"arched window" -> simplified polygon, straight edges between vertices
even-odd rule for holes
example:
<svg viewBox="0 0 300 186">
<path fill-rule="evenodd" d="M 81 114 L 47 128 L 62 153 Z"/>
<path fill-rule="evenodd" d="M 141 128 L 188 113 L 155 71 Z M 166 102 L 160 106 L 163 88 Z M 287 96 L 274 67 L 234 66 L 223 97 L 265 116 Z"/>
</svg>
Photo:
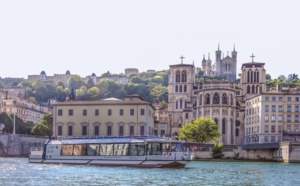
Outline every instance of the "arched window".
<svg viewBox="0 0 300 186">
<path fill-rule="evenodd" d="M 176 101 L 176 109 L 178 109 L 178 101 Z"/>
<path fill-rule="evenodd" d="M 175 92 L 178 92 L 178 85 L 176 85 L 175 88 Z"/>
<path fill-rule="evenodd" d="M 240 129 L 236 128 L 236 136 L 239 136 L 239 130 Z"/>
<path fill-rule="evenodd" d="M 226 134 L 226 128 L 225 130 L 226 125 L 226 121 L 224 117 L 222 120 L 222 134 Z"/>
<path fill-rule="evenodd" d="M 202 95 L 200 95 L 199 104 L 200 105 L 202 105 Z"/>
<path fill-rule="evenodd" d="M 256 74 L 257 76 L 257 82 L 259 82 L 259 72 L 258 70 Z"/>
<path fill-rule="evenodd" d="M 187 92 L 187 85 L 184 85 L 184 92 Z"/>
<path fill-rule="evenodd" d="M 216 118 L 214 118 L 215 123 L 218 125 L 218 119 Z"/>
<path fill-rule="evenodd" d="M 233 96 L 234 95 L 230 94 L 230 105 L 233 105 Z"/>
<path fill-rule="evenodd" d="M 257 85 L 256 88 L 256 93 L 259 93 L 259 85 Z"/>
<path fill-rule="evenodd" d="M 219 94 L 218 93 L 214 93 L 213 100 L 213 104 L 219 104 L 220 102 Z"/>
<path fill-rule="evenodd" d="M 257 82 L 256 77 L 256 70 L 254 73 L 254 82 Z"/>
<path fill-rule="evenodd" d="M 186 82 L 187 80 L 187 73 L 184 69 L 182 72 L 182 82 Z"/>
<path fill-rule="evenodd" d="M 180 82 L 180 71 L 178 69 L 176 72 L 176 82 Z"/>
<path fill-rule="evenodd" d="M 207 93 L 205 97 L 205 104 L 210 104 L 210 94 Z"/>
<path fill-rule="evenodd" d="M 180 109 L 182 109 L 182 106 L 183 102 L 184 101 L 180 100 Z"/>
<path fill-rule="evenodd" d="M 251 93 L 250 89 L 250 85 L 248 85 L 247 88 L 247 93 Z"/>
<path fill-rule="evenodd" d="M 223 93 L 222 98 L 222 104 L 227 104 L 228 103 L 227 98 L 227 94 L 225 93 Z"/>
<path fill-rule="evenodd" d="M 255 87 L 256 86 L 252 85 L 252 91 L 253 95 L 255 92 Z"/>
<path fill-rule="evenodd" d="M 182 85 L 180 85 L 179 90 L 179 92 L 182 92 Z"/>
</svg>

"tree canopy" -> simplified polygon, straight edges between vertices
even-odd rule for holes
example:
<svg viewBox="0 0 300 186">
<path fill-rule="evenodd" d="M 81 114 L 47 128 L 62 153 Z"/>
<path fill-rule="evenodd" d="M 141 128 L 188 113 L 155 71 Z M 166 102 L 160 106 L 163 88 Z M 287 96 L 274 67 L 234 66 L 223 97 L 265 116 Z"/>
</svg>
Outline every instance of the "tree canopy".
<svg viewBox="0 0 300 186">
<path fill-rule="evenodd" d="M 194 120 L 192 123 L 186 124 L 180 129 L 179 139 L 188 140 L 186 141 L 193 142 L 199 142 L 204 143 L 217 140 L 221 137 L 221 133 L 219 131 L 219 127 L 215 122 L 213 119 L 207 118 L 201 118 Z"/>
<path fill-rule="evenodd" d="M 31 133 L 35 135 L 50 136 L 52 135 L 52 128 L 53 118 L 51 114 L 45 114 L 42 119 L 40 123 L 36 124 L 31 131 Z"/>
</svg>

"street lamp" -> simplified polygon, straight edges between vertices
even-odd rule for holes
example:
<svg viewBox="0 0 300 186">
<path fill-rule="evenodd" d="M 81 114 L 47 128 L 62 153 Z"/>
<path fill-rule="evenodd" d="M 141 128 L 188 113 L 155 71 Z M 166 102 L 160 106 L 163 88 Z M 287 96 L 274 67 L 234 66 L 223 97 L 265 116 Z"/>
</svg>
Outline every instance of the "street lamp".
<svg viewBox="0 0 300 186">
<path fill-rule="evenodd" d="M 17 134 L 15 132 L 15 117 L 16 109 L 15 108 L 12 110 L 14 114 L 13 130 L 13 134 Z"/>
</svg>

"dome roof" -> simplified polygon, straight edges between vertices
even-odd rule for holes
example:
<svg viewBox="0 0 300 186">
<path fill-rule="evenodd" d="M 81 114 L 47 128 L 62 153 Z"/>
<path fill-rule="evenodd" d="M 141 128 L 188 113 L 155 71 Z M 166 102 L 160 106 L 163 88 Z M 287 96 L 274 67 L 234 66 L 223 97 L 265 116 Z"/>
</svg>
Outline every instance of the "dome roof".
<svg viewBox="0 0 300 186">
<path fill-rule="evenodd" d="M 43 71 L 39 74 L 42 75 L 46 75 L 45 71 Z"/>
<path fill-rule="evenodd" d="M 67 75 L 70 75 L 70 71 L 68 69 L 66 72 Z"/>
</svg>

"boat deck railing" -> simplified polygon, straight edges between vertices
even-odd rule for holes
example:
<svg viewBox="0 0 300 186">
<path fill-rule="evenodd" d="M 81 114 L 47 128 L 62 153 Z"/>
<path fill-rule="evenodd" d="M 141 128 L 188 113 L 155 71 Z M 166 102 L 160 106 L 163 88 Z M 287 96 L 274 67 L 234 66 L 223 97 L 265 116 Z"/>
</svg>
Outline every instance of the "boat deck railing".
<svg viewBox="0 0 300 186">
<path fill-rule="evenodd" d="M 74 139 L 125 139 L 123 138 L 132 139 L 137 139 L 154 138 L 161 138 L 166 139 L 166 138 L 170 139 L 174 139 L 172 138 L 167 137 L 164 135 L 141 135 L 139 136 L 57 136 L 57 140 Z"/>
</svg>

